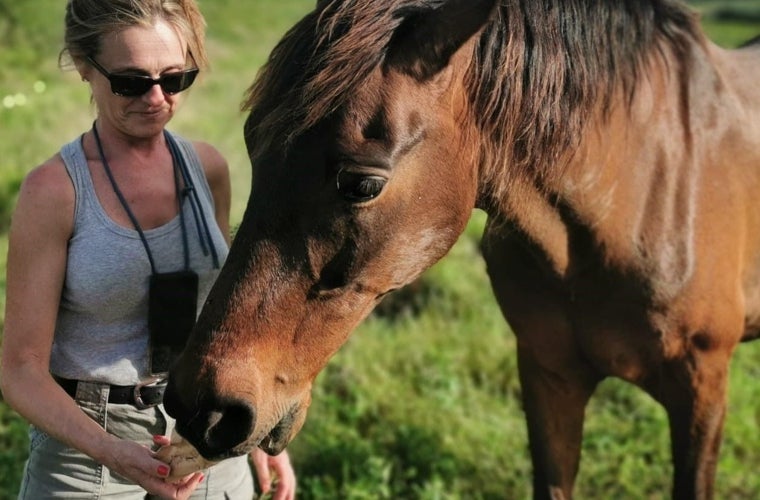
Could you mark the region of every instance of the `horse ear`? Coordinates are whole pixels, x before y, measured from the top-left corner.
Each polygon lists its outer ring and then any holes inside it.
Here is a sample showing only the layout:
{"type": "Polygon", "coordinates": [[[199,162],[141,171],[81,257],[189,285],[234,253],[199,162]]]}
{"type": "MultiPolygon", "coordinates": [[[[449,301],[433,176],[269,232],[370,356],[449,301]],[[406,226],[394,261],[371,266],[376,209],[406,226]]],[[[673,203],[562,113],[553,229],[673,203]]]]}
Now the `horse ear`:
{"type": "Polygon", "coordinates": [[[429,79],[447,66],[452,55],[488,22],[501,0],[448,0],[438,8],[414,13],[406,17],[393,34],[386,55],[386,65],[408,74],[422,81],[429,79]]]}

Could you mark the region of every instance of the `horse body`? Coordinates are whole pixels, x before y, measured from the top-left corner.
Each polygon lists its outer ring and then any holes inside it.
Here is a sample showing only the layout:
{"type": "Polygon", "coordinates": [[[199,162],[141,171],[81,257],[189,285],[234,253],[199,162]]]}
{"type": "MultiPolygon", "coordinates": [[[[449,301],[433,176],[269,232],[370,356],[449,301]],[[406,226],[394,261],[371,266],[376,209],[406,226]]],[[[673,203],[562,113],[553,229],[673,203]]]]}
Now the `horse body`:
{"type": "Polygon", "coordinates": [[[754,89],[760,49],[722,50],[704,39],[686,8],[671,1],[638,2],[566,1],[546,10],[547,3],[474,0],[372,2],[325,0],[283,39],[251,90],[246,140],[255,170],[250,202],[228,258],[185,351],[171,373],[165,401],[182,434],[209,460],[244,453],[256,446],[278,454],[297,433],[306,417],[312,380],[354,328],[388,292],[406,284],[447,253],[465,227],[474,206],[490,214],[482,247],[495,295],[518,340],[518,360],[534,470],[534,497],[569,498],[579,463],[584,409],[597,384],[607,376],[619,377],[642,387],[666,408],[671,424],[675,498],[710,498],[725,408],[728,363],[736,344],[760,332],[760,205],[754,201],[760,188],[760,102],[754,89]]]}
{"type": "Polygon", "coordinates": [[[755,194],[760,188],[759,136],[754,116],[760,110],[747,85],[749,68],[756,67],[760,51],[747,49],[738,57],[714,47],[696,48],[687,73],[659,64],[637,90],[633,105],[595,123],[562,178],[550,186],[535,187],[528,181],[518,184],[525,191],[497,214],[505,223],[489,225],[484,238],[484,254],[498,302],[518,339],[518,356],[538,492],[552,484],[569,496],[578,465],[584,408],[597,383],[606,376],[620,377],[645,389],[665,407],[671,420],[675,471],[674,498],[698,498],[710,496],[724,412],[728,363],[733,349],[744,336],[756,336],[758,301],[758,205],[755,194]],[[715,94],[690,91],[690,87],[716,89],[715,94]]]}

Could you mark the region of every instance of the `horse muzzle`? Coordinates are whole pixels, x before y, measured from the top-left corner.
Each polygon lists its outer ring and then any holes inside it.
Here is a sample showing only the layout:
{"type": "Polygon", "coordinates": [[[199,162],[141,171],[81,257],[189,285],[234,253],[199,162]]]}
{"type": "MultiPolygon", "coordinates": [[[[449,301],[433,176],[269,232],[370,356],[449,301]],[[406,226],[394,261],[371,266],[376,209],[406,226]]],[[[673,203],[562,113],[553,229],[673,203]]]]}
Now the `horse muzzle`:
{"type": "Polygon", "coordinates": [[[245,401],[231,398],[204,397],[199,393],[194,406],[184,405],[176,387],[170,378],[164,397],[164,405],[168,415],[176,420],[176,430],[185,439],[206,459],[216,461],[244,454],[247,441],[255,426],[256,413],[253,407],[245,401]]]}
{"type": "Polygon", "coordinates": [[[170,377],[164,396],[164,406],[169,416],[176,420],[176,432],[194,448],[206,460],[217,461],[248,453],[257,446],[270,455],[276,455],[282,452],[303,425],[311,398],[309,392],[305,399],[292,404],[273,426],[269,427],[263,422],[260,429],[256,429],[257,413],[251,404],[240,399],[215,397],[197,393],[194,405],[184,404],[177,386],[170,377]]]}

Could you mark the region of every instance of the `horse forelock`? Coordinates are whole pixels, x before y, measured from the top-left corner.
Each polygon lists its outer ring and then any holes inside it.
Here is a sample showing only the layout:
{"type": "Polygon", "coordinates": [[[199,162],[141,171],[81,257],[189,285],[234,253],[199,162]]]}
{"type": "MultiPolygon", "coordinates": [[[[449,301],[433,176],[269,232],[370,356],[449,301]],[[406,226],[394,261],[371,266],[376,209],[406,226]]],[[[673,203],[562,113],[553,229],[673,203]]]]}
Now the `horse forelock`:
{"type": "Polygon", "coordinates": [[[382,2],[371,0],[325,0],[318,3],[316,9],[306,16],[287,33],[275,48],[247,93],[243,108],[251,111],[245,137],[256,134],[256,144],[251,144],[253,148],[268,147],[274,143],[286,149],[293,139],[339,110],[382,62],[395,29],[410,12],[437,7],[443,0],[391,0],[382,2]]]}
{"type": "MultiPolygon", "coordinates": [[[[496,198],[508,191],[512,175],[529,175],[541,182],[562,175],[561,161],[577,145],[585,124],[596,110],[609,111],[616,90],[632,97],[644,66],[654,57],[683,53],[688,45],[702,37],[695,14],[676,0],[545,0],[503,0],[496,17],[484,28],[475,44],[465,83],[477,129],[483,134],[482,171],[496,198]]],[[[249,148],[261,151],[271,147],[286,149],[296,137],[339,110],[382,62],[394,31],[409,14],[439,7],[444,0],[321,0],[314,11],[303,18],[280,40],[249,90],[243,108],[251,111],[245,130],[249,148]]]]}

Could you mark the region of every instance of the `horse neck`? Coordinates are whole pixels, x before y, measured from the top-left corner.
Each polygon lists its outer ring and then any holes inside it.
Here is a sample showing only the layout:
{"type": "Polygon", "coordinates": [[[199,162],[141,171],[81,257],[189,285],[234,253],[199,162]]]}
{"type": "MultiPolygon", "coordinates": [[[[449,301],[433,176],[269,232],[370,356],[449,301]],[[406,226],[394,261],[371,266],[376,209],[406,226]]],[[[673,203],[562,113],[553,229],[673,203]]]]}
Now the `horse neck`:
{"type": "Polygon", "coordinates": [[[675,286],[689,275],[693,265],[694,220],[699,191],[697,183],[708,165],[706,150],[716,147],[716,130],[724,134],[729,130],[728,120],[733,117],[723,107],[736,96],[724,88],[724,79],[713,64],[713,54],[701,47],[695,47],[688,61],[676,63],[667,59],[655,60],[643,72],[644,76],[629,105],[624,104],[626,96],[619,92],[609,113],[596,112],[591,117],[576,151],[568,155],[566,168],[562,174],[543,183],[525,176],[513,180],[509,195],[500,200],[490,215],[503,220],[534,247],[539,249],[558,277],[572,274],[574,265],[589,258],[625,269],[640,269],[642,273],[667,269],[668,277],[675,286]]]}

